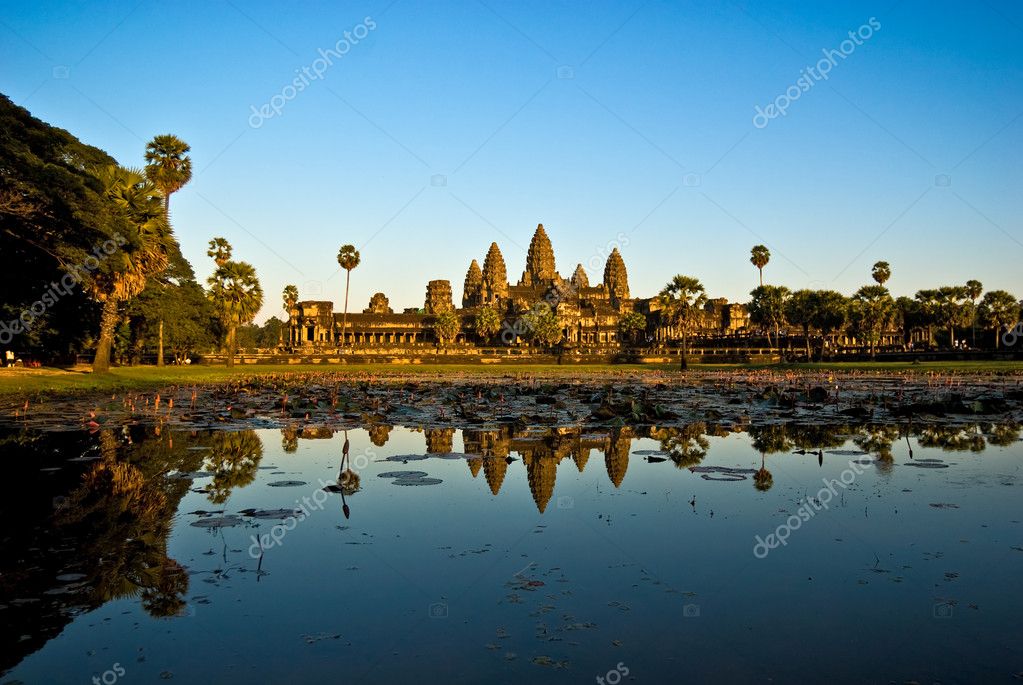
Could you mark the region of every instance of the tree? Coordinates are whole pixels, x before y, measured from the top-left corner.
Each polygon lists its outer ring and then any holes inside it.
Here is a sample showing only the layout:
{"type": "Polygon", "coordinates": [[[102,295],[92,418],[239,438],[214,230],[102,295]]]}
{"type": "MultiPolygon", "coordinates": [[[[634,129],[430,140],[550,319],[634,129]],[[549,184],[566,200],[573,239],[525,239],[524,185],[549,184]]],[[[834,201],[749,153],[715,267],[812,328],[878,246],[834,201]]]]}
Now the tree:
{"type": "Polygon", "coordinates": [[[548,348],[552,347],[561,341],[563,334],[562,327],[554,310],[546,302],[540,302],[535,305],[533,309],[526,313],[523,318],[527,331],[527,335],[531,341],[543,347],[548,348]]]}
{"type": "Polygon", "coordinates": [[[809,331],[813,324],[814,316],[817,305],[817,292],[806,289],[802,289],[793,293],[785,304],[784,316],[789,323],[802,327],[805,344],[806,357],[809,362],[811,356],[809,331]]]}
{"type": "Polygon", "coordinates": [[[957,326],[965,325],[969,314],[969,309],[966,304],[968,297],[966,286],[942,286],[935,291],[935,301],[936,307],[935,312],[937,325],[947,328],[949,337],[949,347],[954,349],[955,339],[954,331],[957,326]]]}
{"type": "Polygon", "coordinates": [[[498,312],[493,307],[481,307],[476,313],[473,322],[473,328],[475,332],[484,343],[488,342],[501,328],[502,321],[498,312]]]}
{"type": "Polygon", "coordinates": [[[751,255],[750,262],[758,269],[759,273],[760,286],[763,286],[763,268],[769,263],[770,257],[770,252],[766,246],[762,245],[756,245],[751,250],[751,255]]]}
{"type": "MultiPolygon", "coordinates": [[[[845,296],[835,291],[827,290],[820,290],[815,293],[815,303],[812,316],[811,325],[819,331],[825,339],[835,334],[844,327],[848,319],[849,302],[845,296]]],[[[823,343],[820,356],[823,357],[823,343]]]]}
{"type": "Polygon", "coordinates": [[[785,321],[786,303],[791,293],[785,286],[760,286],[751,291],[751,300],[748,307],[751,322],[762,327],[767,330],[769,346],[780,345],[780,327],[785,321]],[[775,342],[771,341],[770,328],[775,330],[775,342]]]}
{"type": "Polygon", "coordinates": [[[263,292],[253,266],[245,262],[227,261],[220,265],[207,281],[209,287],[208,296],[213,303],[227,332],[227,367],[233,367],[237,344],[237,328],[252,321],[262,306],[263,302],[263,292]]]}
{"type": "Polygon", "coordinates": [[[891,270],[887,261],[878,261],[873,265],[871,275],[878,285],[883,286],[891,276],[891,270]]]}
{"type": "Polygon", "coordinates": [[[433,323],[434,332],[440,344],[445,345],[452,343],[456,338],[461,329],[461,319],[454,311],[448,310],[436,316],[433,323]]]}
{"type": "Polygon", "coordinates": [[[623,340],[627,340],[631,342],[635,338],[635,334],[640,331],[645,331],[646,327],[646,318],[643,314],[634,311],[625,313],[619,320],[619,331],[623,340]]]}
{"type": "Polygon", "coordinates": [[[1016,323],[1020,315],[1020,305],[1015,296],[1003,290],[994,290],[984,294],[978,309],[978,317],[983,327],[994,331],[996,349],[1000,347],[1001,332],[1016,323]]]}
{"type": "Polygon", "coordinates": [[[698,279],[680,274],[675,276],[662,290],[659,295],[659,299],[664,323],[669,327],[674,327],[680,330],[682,338],[682,348],[680,358],[680,371],[688,368],[686,356],[688,352],[688,335],[699,319],[707,299],[704,287],[698,279]]]}
{"type": "Polygon", "coordinates": [[[171,233],[159,191],[137,170],[111,165],[100,171],[98,175],[105,189],[106,196],[117,210],[119,229],[128,235],[118,234],[124,244],[108,253],[90,280],[88,287],[91,294],[102,306],[100,333],[93,365],[94,373],[109,372],[111,347],[118,318],[118,305],[136,296],[145,288],[148,278],[161,272],[167,267],[171,233]]]}
{"type": "Polygon", "coordinates": [[[877,345],[882,335],[891,323],[895,312],[895,303],[887,289],[879,285],[861,287],[852,297],[852,317],[854,326],[860,337],[867,341],[872,359],[877,345]]]}
{"type": "MultiPolygon", "coordinates": [[[[298,302],[299,294],[297,286],[290,284],[285,286],[282,293],[282,302],[286,317],[285,321],[290,321],[291,317],[291,311],[298,302]]],[[[283,327],[282,329],[282,336],[283,336],[283,327]]],[[[283,337],[280,338],[283,342],[283,337]]]]}
{"type": "Polygon", "coordinates": [[[342,349],[346,343],[347,320],[348,298],[351,271],[358,266],[361,261],[360,254],[353,245],[345,244],[340,248],[337,259],[340,267],[346,271],[346,284],[342,333],[342,349]]]}
{"type": "Polygon", "coordinates": [[[179,190],[190,181],[192,174],[191,158],[187,154],[190,150],[190,146],[172,134],[156,135],[146,146],[145,157],[147,163],[145,169],[146,176],[163,195],[165,212],[169,215],[169,204],[171,195],[179,190]]]}
{"type": "Polygon", "coordinates": [[[970,314],[972,330],[972,336],[971,345],[976,348],[976,331],[977,309],[977,299],[983,294],[983,286],[981,282],[974,279],[969,279],[965,285],[966,293],[971,301],[971,310],[970,314]]]}
{"type": "Polygon", "coordinates": [[[232,248],[229,242],[225,238],[217,237],[209,241],[207,256],[212,257],[218,267],[222,266],[230,260],[232,255],[232,248]]]}

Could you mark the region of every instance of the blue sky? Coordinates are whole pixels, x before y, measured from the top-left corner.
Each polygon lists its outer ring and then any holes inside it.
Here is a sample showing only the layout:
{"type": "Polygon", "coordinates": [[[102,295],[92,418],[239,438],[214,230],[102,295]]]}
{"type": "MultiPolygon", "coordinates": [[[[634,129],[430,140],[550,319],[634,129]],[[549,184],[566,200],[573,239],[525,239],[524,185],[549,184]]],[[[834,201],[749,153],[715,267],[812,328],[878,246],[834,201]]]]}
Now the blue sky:
{"type": "Polygon", "coordinates": [[[140,165],[145,143],[155,134],[173,132],[192,144],[194,181],[171,200],[174,226],[186,254],[202,279],[212,271],[204,244],[216,234],[229,238],[238,257],[256,265],[268,297],[261,318],[278,313],[282,286],[295,282],[304,298],[342,300],[344,283],[334,258],[341,243],[356,243],[364,260],[352,279],[351,308],[360,311],[375,291],[385,291],[395,309],[422,305],[427,280],[450,279],[458,300],[466,267],[496,240],[516,281],[537,222],[548,228],[563,276],[581,262],[598,281],[609,247],[621,246],[634,296],[651,296],[676,272],[700,277],[710,294],[742,302],[757,282],[748,249],[761,242],[773,251],[765,280],[791,287],[829,287],[848,293],[868,282],[871,264],[885,258],[894,270],[889,286],[896,295],[973,278],[1023,296],[1019,275],[1023,264],[1023,4],[1012,2],[943,3],[559,2],[373,2],[278,4],[245,2],[0,2],[0,90],[38,116],[111,153],[123,164],[140,165]],[[873,18],[879,27],[834,63],[825,81],[802,73],[873,18]],[[754,107],[772,104],[802,77],[810,84],[763,128],[753,125],[754,107]],[[303,70],[320,67],[322,76],[295,93],[284,90],[303,70]],[[261,122],[251,114],[275,97],[281,113],[261,122]],[[354,39],[326,66],[318,51],[335,49],[347,32],[354,39]]]}

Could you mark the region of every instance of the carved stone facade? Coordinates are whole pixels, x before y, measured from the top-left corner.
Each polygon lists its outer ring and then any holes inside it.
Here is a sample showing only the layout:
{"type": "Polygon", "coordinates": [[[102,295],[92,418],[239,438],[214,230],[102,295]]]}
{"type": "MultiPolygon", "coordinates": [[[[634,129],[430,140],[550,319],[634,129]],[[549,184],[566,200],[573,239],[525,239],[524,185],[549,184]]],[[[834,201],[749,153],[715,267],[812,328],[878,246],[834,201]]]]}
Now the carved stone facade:
{"type": "MultiPolygon", "coordinates": [[[[470,262],[463,283],[461,308],[455,307],[450,280],[435,280],[428,282],[423,309],[409,308],[396,315],[384,293],[375,293],[363,313],[349,313],[345,347],[352,350],[387,347],[392,353],[421,346],[436,347],[439,343],[432,326],[438,314],[455,310],[462,322],[462,331],[455,337],[454,345],[505,345],[550,349],[551,343],[534,341],[530,312],[545,304],[555,315],[561,339],[554,345],[562,350],[619,348],[625,344],[652,345],[676,339],[678,332],[662,325],[658,298],[632,299],[625,262],[617,247],[612,250],[604,265],[602,282],[591,286],[587,272],[580,263],[569,278],[563,278],[557,271],[554,248],[542,223],[533,232],[521,278],[514,286],[508,281],[506,264],[497,242],[490,245],[481,268],[476,258],[470,262]],[[497,312],[501,332],[484,340],[475,333],[474,322],[484,306],[497,312]],[[635,311],[646,318],[646,329],[623,334],[620,330],[621,317],[635,311]]],[[[342,348],[342,314],[333,311],[333,302],[301,301],[290,310],[289,346],[293,348],[342,348]]],[[[698,334],[721,337],[742,333],[748,329],[748,316],[745,307],[720,298],[708,301],[698,334]]]]}

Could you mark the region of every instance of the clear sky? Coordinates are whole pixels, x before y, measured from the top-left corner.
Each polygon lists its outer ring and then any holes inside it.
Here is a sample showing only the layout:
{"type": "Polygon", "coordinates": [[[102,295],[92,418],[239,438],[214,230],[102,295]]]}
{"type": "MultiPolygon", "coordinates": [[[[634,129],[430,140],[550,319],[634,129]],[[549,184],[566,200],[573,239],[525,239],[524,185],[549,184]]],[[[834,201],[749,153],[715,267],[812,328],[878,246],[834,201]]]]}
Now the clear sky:
{"type": "Polygon", "coordinates": [[[763,242],[773,253],[764,278],[791,287],[829,287],[849,293],[869,281],[870,265],[882,258],[892,265],[891,291],[896,295],[973,278],[1023,296],[1023,3],[1006,1],[841,3],[665,2],[422,2],[414,1],[291,3],[193,1],[12,2],[0,1],[0,90],[41,118],[107,151],[125,165],[141,165],[144,143],[157,133],[174,133],[192,145],[194,180],[172,199],[172,219],[183,248],[202,280],[213,270],[204,245],[217,234],[233,242],[236,257],[255,264],[267,295],[261,319],[280,313],[280,290],[296,283],[303,298],[342,300],[344,284],[335,260],[339,245],[350,241],[362,251],[362,264],[352,276],[351,309],[359,311],[375,291],[386,292],[395,310],[422,305],[428,279],[450,279],[457,301],[468,264],[498,241],[514,283],[524,267],[525,249],[537,222],[545,224],[564,276],[581,262],[598,281],[609,246],[619,245],[627,264],[633,296],[651,296],[677,272],[700,277],[710,294],[743,302],[757,282],[748,249],[763,242]],[[265,104],[278,106],[269,119],[256,115],[265,104]]]}

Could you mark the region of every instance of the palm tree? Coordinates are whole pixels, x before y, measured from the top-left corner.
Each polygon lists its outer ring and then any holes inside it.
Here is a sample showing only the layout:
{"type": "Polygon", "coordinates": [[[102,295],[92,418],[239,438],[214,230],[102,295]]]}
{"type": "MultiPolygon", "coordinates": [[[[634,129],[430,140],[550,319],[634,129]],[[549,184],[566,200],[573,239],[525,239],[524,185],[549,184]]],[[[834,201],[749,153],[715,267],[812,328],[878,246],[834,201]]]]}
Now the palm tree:
{"type": "Polygon", "coordinates": [[[217,237],[209,241],[207,256],[212,257],[218,267],[222,266],[230,260],[232,253],[232,248],[228,241],[221,237],[217,237]]]}
{"type": "Polygon", "coordinates": [[[219,266],[207,282],[210,288],[207,296],[218,309],[223,323],[227,329],[227,367],[233,367],[237,341],[237,328],[252,321],[262,306],[263,302],[263,293],[254,268],[249,263],[228,261],[219,266]]]}
{"type": "Polygon", "coordinates": [[[665,322],[668,326],[680,328],[682,336],[682,350],[680,364],[680,370],[687,370],[688,335],[690,328],[695,324],[704,305],[707,301],[704,287],[698,279],[682,275],[677,275],[660,291],[659,298],[665,322]]]}
{"type": "Polygon", "coordinates": [[[785,286],[760,286],[751,291],[751,300],[748,307],[751,322],[766,329],[770,347],[780,346],[780,327],[785,321],[785,310],[791,292],[785,286]],[[770,331],[773,327],[775,334],[775,339],[772,343],[770,331]]]}
{"type": "Polygon", "coordinates": [[[481,307],[477,312],[473,321],[474,330],[483,342],[486,343],[501,329],[502,322],[501,317],[495,308],[489,307],[481,307]]]}
{"type": "Polygon", "coordinates": [[[807,361],[811,361],[810,336],[809,331],[813,322],[817,301],[817,291],[802,289],[793,293],[785,304],[785,318],[792,324],[801,326],[803,331],[807,361]]]}
{"type": "Polygon", "coordinates": [[[994,330],[995,336],[995,348],[1000,347],[1001,331],[1016,323],[1020,315],[1020,304],[1014,295],[1002,290],[996,290],[985,293],[979,307],[978,314],[982,323],[986,328],[994,330]]]}
{"type": "Polygon", "coordinates": [[[347,244],[340,248],[337,259],[339,264],[346,272],[346,285],[342,334],[342,348],[344,348],[346,341],[347,320],[348,298],[351,271],[359,265],[360,261],[360,254],[353,245],[347,244]]]}
{"type": "Polygon", "coordinates": [[[147,163],[145,169],[146,176],[163,194],[165,211],[169,214],[169,204],[171,195],[179,190],[190,181],[192,174],[192,164],[189,156],[190,146],[172,134],[156,135],[146,146],[145,157],[147,163]]]}
{"type": "Polygon", "coordinates": [[[109,372],[111,349],[117,323],[119,303],[135,297],[144,289],[148,278],[167,269],[169,245],[173,240],[159,191],[139,170],[112,165],[99,171],[97,175],[120,220],[116,234],[122,247],[108,255],[90,282],[88,288],[92,297],[103,305],[100,326],[100,333],[93,365],[94,373],[109,372]],[[118,232],[122,229],[131,235],[125,237],[118,232]]]}
{"type": "MultiPolygon", "coordinates": [[[[179,190],[190,181],[192,175],[191,160],[186,154],[190,149],[189,145],[175,136],[167,134],[156,136],[146,147],[145,157],[147,164],[145,168],[146,177],[163,194],[166,219],[169,225],[169,204],[171,195],[179,190]]],[[[159,325],[157,366],[164,366],[164,322],[161,317],[159,325]]]]}
{"type": "MultiPolygon", "coordinates": [[[[291,311],[297,303],[299,296],[297,286],[290,284],[285,286],[282,293],[282,301],[286,316],[286,320],[290,322],[291,316],[291,311]]],[[[283,342],[283,329],[282,327],[281,340],[283,342]]]]}
{"type": "Polygon", "coordinates": [[[769,263],[770,257],[770,253],[767,247],[763,245],[756,245],[751,250],[751,256],[750,260],[753,265],[758,268],[760,281],[760,286],[763,286],[763,268],[769,263]]]}
{"type": "Polygon", "coordinates": [[[871,358],[875,355],[876,346],[889,326],[896,311],[895,302],[887,289],[879,285],[862,287],[853,295],[852,299],[854,322],[861,336],[867,339],[871,358]]]}
{"type": "Polygon", "coordinates": [[[971,343],[974,348],[976,347],[976,330],[977,308],[977,300],[983,292],[983,286],[981,282],[974,279],[970,279],[965,283],[966,293],[972,303],[971,311],[972,331],[972,338],[971,343]]]}
{"type": "Polygon", "coordinates": [[[891,277],[891,269],[889,265],[886,261],[878,261],[873,265],[871,274],[873,279],[881,286],[884,286],[885,282],[891,277]]]}

